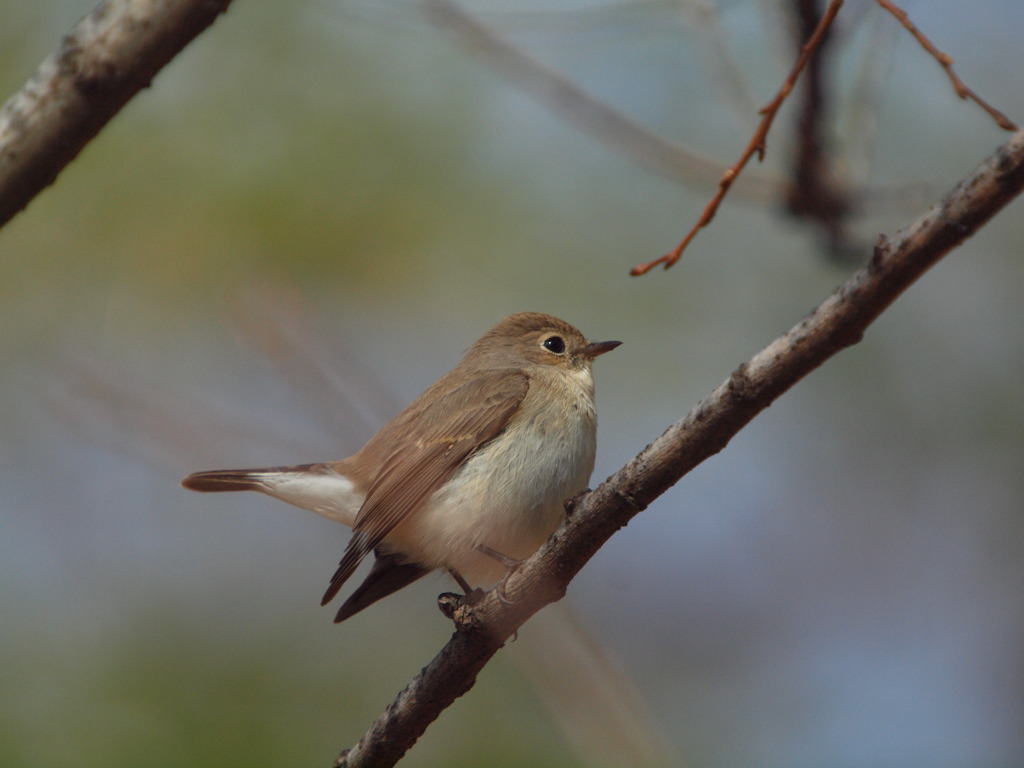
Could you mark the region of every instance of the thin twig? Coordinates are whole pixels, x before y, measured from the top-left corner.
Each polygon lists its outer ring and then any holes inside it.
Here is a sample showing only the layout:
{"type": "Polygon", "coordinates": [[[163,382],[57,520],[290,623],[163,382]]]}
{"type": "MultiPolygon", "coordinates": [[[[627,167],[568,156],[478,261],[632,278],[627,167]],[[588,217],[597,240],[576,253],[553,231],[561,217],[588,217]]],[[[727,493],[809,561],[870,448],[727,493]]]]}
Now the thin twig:
{"type": "Polygon", "coordinates": [[[741,67],[729,49],[726,34],[723,27],[722,16],[725,10],[712,0],[703,0],[694,3],[685,10],[696,17],[696,22],[699,26],[699,34],[695,35],[694,44],[702,45],[707,68],[716,93],[721,95],[723,104],[732,112],[733,122],[742,132],[750,129],[752,116],[757,114],[758,100],[747,82],[741,67]]]}
{"type": "Polygon", "coordinates": [[[650,262],[634,267],[629,274],[636,276],[645,274],[661,263],[667,269],[677,262],[685,249],[701,229],[707,226],[713,219],[721,202],[750,159],[756,154],[759,161],[763,161],[768,133],[780,107],[792,90],[801,72],[820,44],[843,4],[843,0],[831,0],[820,22],[811,37],[802,47],[800,56],[775,97],[759,111],[763,117],[748,145],[738,161],[720,177],[718,189],[697,222],[674,250],[650,262]]]}
{"type": "MultiPolygon", "coordinates": [[[[857,74],[849,90],[849,115],[843,128],[844,140],[843,164],[848,185],[853,189],[865,188],[871,172],[872,161],[876,153],[879,133],[879,115],[884,83],[890,70],[896,41],[900,34],[899,29],[880,14],[873,13],[865,22],[865,34],[872,44],[863,46],[857,57],[857,63],[850,67],[857,74]]],[[[893,196],[873,194],[859,198],[860,211],[870,206],[877,206],[877,210],[892,210],[893,196]]],[[[907,198],[917,198],[910,210],[919,208],[934,196],[936,190],[925,194],[908,190],[907,198]]]]}
{"type": "Polygon", "coordinates": [[[989,114],[1002,129],[1009,131],[1017,130],[1016,124],[998,110],[989,104],[963,82],[953,70],[953,58],[940,50],[929,40],[909,18],[908,14],[889,0],[875,0],[879,5],[897,18],[927,52],[934,57],[947,74],[957,95],[962,99],[973,101],[989,114]]]}
{"type": "Polygon", "coordinates": [[[609,538],[701,462],[722,450],[745,425],[787,390],[838,352],[860,340],[868,326],[929,268],[975,232],[1024,190],[1024,132],[1019,132],[915,223],[891,238],[880,236],[869,264],[856,272],[803,320],[740,367],[697,406],[598,488],[576,499],[565,522],[532,557],[506,581],[506,601],[491,591],[476,605],[455,607],[456,632],[444,649],[416,676],[355,746],[338,757],[335,766],[384,768],[395,764],[446,706],[471,688],[478,673],[503,644],[533,613],[564,595],[570,581],[609,538]]]}
{"type": "MultiPolygon", "coordinates": [[[[720,169],[714,162],[652,132],[619,111],[588,93],[572,80],[533,58],[507,41],[451,0],[420,0],[428,21],[454,34],[499,73],[518,84],[564,120],[645,167],[681,183],[702,185],[719,179],[720,169]]],[[[745,179],[742,194],[749,198],[762,201],[774,200],[784,187],[780,180],[751,177],[745,179]]]]}
{"type": "MultiPolygon", "coordinates": [[[[331,339],[329,344],[324,343],[324,332],[314,327],[310,308],[303,305],[299,292],[282,286],[278,280],[275,290],[261,284],[249,290],[235,308],[233,320],[248,339],[292,386],[292,390],[303,393],[302,402],[315,413],[318,420],[345,442],[362,433],[367,438],[401,408],[401,402],[392,396],[386,384],[368,372],[351,349],[340,339],[331,339]]],[[[359,448],[356,444],[351,446],[353,451],[359,448]]]]}

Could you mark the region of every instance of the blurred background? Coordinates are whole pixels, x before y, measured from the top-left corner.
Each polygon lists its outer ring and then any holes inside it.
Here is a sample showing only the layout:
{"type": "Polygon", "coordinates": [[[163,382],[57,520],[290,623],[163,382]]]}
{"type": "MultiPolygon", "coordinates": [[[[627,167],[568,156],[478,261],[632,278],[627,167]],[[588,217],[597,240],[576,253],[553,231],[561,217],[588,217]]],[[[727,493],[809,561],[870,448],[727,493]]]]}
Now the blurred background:
{"type": "MultiPolygon", "coordinates": [[[[437,15],[400,0],[239,1],[158,77],[0,237],[0,766],[323,766],[354,741],[451,634],[434,601],[450,582],[428,578],[338,627],[317,603],[349,536],[340,526],[258,495],[189,495],[177,483],[190,470],[341,459],[440,374],[500,316],[525,309],[556,313],[595,338],[626,342],[596,365],[600,430],[595,484],[620,467],[745,360],[817,305],[854,267],[824,252],[814,231],[781,214],[780,187],[793,156],[794,103],[781,113],[768,153],[673,270],[630,279],[628,269],[670,250],[695,220],[715,187],[705,176],[653,171],[549,111],[437,15]]],[[[914,287],[853,347],[798,386],[612,540],[573,583],[566,600],[535,618],[405,758],[408,766],[1024,766],[1024,556],[1022,220],[1018,201],[914,287]]],[[[794,58],[783,2],[473,1],[464,6],[490,30],[639,124],[723,168],[734,162],[794,58]]],[[[835,171],[869,201],[849,226],[849,251],[863,258],[876,234],[907,225],[1007,137],[977,106],[956,99],[940,68],[873,2],[848,2],[831,74],[835,171]]],[[[1015,120],[1024,119],[1024,8],[1015,0],[918,0],[905,6],[973,88],[1015,120]]],[[[0,30],[0,93],[13,94],[94,0],[4,0],[0,30]]]]}

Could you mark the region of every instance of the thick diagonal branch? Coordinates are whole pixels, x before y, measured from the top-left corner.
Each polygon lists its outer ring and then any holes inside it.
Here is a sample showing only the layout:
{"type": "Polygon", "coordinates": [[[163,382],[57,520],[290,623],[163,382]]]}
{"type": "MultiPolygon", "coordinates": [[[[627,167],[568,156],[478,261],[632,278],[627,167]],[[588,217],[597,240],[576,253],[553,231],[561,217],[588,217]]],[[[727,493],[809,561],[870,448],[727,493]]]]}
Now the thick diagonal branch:
{"type": "Polygon", "coordinates": [[[57,177],[61,171],[102,128],[137,92],[148,86],[156,73],[224,11],[232,0],[107,0],[81,20],[20,90],[0,110],[0,227],[7,222],[57,177]]]}
{"type": "Polygon", "coordinates": [[[932,265],[974,233],[1024,189],[1024,132],[1019,132],[980,167],[912,225],[891,238],[879,237],[873,258],[792,329],[734,371],[726,381],[613,476],[574,503],[566,522],[528,562],[508,579],[505,591],[512,603],[505,603],[491,592],[476,606],[460,606],[453,613],[458,630],[440,654],[412,681],[356,745],[338,758],[336,766],[393,766],[448,704],[471,688],[479,672],[509,636],[540,608],[562,597],[571,579],[612,535],[702,461],[719,452],[750,421],[788,389],[835,354],[859,340],[871,323],[932,265]]]}

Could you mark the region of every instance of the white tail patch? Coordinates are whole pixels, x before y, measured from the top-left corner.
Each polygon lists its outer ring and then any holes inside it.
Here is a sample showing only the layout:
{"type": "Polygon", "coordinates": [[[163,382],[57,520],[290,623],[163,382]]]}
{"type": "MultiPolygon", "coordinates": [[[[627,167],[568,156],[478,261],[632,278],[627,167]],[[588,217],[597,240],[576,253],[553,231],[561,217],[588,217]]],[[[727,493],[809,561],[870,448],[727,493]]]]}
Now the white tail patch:
{"type": "Polygon", "coordinates": [[[343,475],[318,471],[277,470],[251,473],[250,478],[258,483],[258,490],[285,502],[316,513],[351,527],[365,496],[358,492],[351,481],[343,475]]]}

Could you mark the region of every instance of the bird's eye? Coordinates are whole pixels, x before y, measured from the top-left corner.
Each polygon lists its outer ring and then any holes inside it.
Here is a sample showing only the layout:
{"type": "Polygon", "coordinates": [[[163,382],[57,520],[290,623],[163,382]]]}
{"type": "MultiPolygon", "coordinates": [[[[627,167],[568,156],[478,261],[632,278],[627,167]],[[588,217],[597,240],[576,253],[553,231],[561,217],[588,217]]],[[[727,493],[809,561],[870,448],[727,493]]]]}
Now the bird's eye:
{"type": "Polygon", "coordinates": [[[549,351],[556,354],[562,354],[565,350],[565,343],[562,337],[556,335],[547,338],[542,342],[542,346],[549,351]]]}

